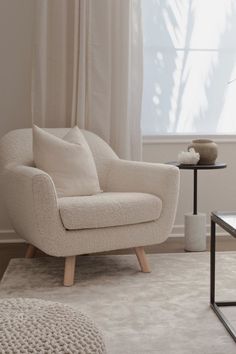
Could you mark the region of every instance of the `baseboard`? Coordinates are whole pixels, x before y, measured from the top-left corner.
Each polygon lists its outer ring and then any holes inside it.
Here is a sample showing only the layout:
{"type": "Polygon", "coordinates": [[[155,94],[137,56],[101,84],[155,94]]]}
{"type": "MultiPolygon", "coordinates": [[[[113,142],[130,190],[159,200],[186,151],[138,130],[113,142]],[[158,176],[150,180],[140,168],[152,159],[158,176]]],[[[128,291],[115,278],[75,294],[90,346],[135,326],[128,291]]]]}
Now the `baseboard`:
{"type": "MultiPolygon", "coordinates": [[[[183,224],[181,225],[174,225],[174,226],[171,233],[170,237],[184,237],[184,226],[183,224]]],[[[228,235],[227,232],[226,232],[216,225],[216,236],[226,236],[228,235]]],[[[210,224],[207,224],[206,227],[206,236],[210,236],[210,224]]]]}
{"type": "MultiPolygon", "coordinates": [[[[0,230],[0,244],[3,243],[24,243],[25,241],[16,234],[14,230],[10,229],[6,230],[0,230]]],[[[184,237],[184,225],[174,225],[170,237],[184,237]]],[[[217,228],[217,229],[217,236],[225,236],[228,234],[225,232],[221,230],[223,229],[217,228]]],[[[206,235],[209,236],[210,236],[210,225],[207,225],[206,228],[206,235]]]]}
{"type": "Polygon", "coordinates": [[[8,229],[10,230],[0,230],[0,244],[3,243],[25,243],[25,241],[16,234],[14,230],[8,229]]]}
{"type": "Polygon", "coordinates": [[[171,237],[184,237],[184,225],[174,225],[171,233],[171,237]]]}

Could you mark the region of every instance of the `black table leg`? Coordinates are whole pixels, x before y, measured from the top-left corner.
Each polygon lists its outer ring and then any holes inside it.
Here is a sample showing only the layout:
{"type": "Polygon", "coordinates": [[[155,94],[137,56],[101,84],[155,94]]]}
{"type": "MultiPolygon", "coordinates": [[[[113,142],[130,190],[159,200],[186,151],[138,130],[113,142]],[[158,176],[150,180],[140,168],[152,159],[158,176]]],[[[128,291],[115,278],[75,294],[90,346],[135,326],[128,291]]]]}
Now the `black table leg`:
{"type": "Polygon", "coordinates": [[[215,260],[216,244],[216,240],[215,229],[216,231],[215,223],[212,219],[211,222],[211,239],[210,260],[210,303],[211,307],[217,316],[231,336],[236,343],[236,331],[222,312],[219,307],[232,306],[236,306],[236,302],[235,301],[229,302],[215,302],[215,260]]]}
{"type": "Polygon", "coordinates": [[[211,220],[211,240],[210,259],[210,303],[213,304],[215,303],[215,222],[211,220]]]}
{"type": "Polygon", "coordinates": [[[194,169],[194,183],[193,198],[193,214],[196,215],[197,215],[197,169],[194,169]]]}

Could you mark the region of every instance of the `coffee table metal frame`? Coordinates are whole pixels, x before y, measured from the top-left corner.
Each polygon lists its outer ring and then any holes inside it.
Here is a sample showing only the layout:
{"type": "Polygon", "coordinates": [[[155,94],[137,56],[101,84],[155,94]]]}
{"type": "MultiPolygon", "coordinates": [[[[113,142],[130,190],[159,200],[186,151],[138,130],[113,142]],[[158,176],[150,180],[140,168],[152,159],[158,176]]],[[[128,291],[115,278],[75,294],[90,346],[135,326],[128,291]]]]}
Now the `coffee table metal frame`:
{"type": "Polygon", "coordinates": [[[229,234],[236,238],[236,229],[228,223],[222,219],[223,215],[235,215],[236,218],[236,212],[228,213],[224,213],[212,212],[211,217],[211,238],[210,261],[210,305],[213,310],[220,320],[235,342],[236,342],[236,331],[229,321],[220,309],[220,307],[232,306],[236,306],[236,301],[215,301],[215,265],[216,243],[216,224],[223,228],[229,234]]]}

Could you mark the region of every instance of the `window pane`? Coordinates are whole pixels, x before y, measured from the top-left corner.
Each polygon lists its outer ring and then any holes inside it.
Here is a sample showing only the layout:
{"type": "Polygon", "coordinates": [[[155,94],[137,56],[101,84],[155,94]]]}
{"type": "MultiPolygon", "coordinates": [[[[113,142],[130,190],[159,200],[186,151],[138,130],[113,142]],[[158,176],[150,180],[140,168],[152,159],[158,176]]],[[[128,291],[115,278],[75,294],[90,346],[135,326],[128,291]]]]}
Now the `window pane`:
{"type": "Polygon", "coordinates": [[[236,133],[236,81],[232,81],[236,76],[236,0],[230,0],[168,0],[142,0],[143,12],[144,52],[144,86],[142,116],[142,127],[144,135],[176,133],[207,133],[211,134],[218,133],[236,133]]]}

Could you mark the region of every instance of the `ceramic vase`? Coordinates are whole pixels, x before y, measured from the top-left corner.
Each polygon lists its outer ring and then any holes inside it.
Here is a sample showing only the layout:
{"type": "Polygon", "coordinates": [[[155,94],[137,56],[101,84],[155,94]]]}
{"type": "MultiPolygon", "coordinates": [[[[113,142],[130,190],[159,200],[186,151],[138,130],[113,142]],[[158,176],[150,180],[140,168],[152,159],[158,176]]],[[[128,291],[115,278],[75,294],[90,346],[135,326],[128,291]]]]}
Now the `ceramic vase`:
{"type": "Polygon", "coordinates": [[[201,164],[210,165],[215,163],[218,153],[218,147],[216,143],[209,139],[195,139],[197,140],[193,140],[191,144],[188,147],[188,151],[190,148],[194,148],[194,150],[200,154],[200,159],[198,163],[201,164]]]}

